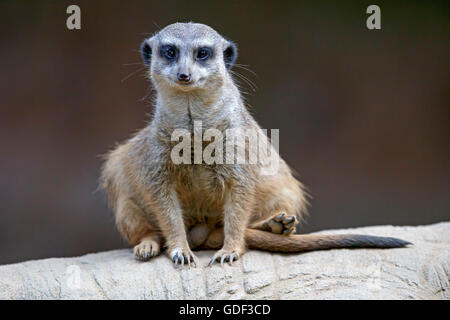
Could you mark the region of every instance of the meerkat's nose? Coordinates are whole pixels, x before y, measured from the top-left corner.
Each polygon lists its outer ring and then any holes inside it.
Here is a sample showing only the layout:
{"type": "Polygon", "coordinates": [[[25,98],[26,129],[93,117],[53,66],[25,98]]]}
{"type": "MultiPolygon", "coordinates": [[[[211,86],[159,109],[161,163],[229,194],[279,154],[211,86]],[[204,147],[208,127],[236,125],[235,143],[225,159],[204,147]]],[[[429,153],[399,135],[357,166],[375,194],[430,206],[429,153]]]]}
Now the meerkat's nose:
{"type": "Polygon", "coordinates": [[[181,81],[186,82],[190,81],[191,77],[191,75],[190,74],[182,73],[178,73],[177,76],[178,80],[181,81]]]}

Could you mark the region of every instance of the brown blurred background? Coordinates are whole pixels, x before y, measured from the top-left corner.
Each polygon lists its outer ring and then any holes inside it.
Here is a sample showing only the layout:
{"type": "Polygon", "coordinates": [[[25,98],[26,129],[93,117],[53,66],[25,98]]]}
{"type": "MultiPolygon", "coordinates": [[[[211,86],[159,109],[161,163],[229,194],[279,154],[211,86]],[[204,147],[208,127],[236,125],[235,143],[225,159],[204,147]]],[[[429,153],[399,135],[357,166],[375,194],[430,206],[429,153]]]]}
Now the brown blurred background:
{"type": "Polygon", "coordinates": [[[208,24],[239,45],[240,53],[238,63],[248,65],[257,75],[235,68],[257,84],[258,90],[246,96],[253,113],[263,128],[280,128],[280,152],[289,164],[298,171],[313,196],[308,224],[299,229],[303,233],[322,229],[384,224],[403,225],[427,224],[450,219],[449,182],[449,3],[430,1],[377,2],[257,1],[231,1],[213,3],[204,1],[4,1],[0,2],[0,147],[0,264],[57,256],[70,256],[128,246],[120,239],[103,194],[96,191],[102,154],[144,125],[152,108],[148,95],[150,88],[140,64],[139,46],[144,37],[166,25],[178,21],[194,21],[208,24]],[[366,7],[374,2],[381,7],[382,30],[372,32],[366,28],[366,7]],[[66,6],[77,3],[82,10],[81,31],[69,31],[66,27],[66,6]]]}

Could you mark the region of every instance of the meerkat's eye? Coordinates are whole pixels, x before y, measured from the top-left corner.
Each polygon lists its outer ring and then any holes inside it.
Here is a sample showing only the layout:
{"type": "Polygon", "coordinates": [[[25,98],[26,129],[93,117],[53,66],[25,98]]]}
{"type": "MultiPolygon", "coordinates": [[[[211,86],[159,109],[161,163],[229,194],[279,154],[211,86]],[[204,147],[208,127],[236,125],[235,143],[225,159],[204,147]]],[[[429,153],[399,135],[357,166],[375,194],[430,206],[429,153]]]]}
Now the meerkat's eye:
{"type": "Polygon", "coordinates": [[[166,58],[169,60],[172,60],[176,58],[177,56],[177,51],[175,47],[170,45],[166,45],[168,46],[163,46],[161,49],[161,54],[166,58]]]}
{"type": "Polygon", "coordinates": [[[203,61],[209,58],[210,57],[212,52],[210,48],[205,47],[203,48],[198,49],[196,57],[197,60],[203,61]]]}

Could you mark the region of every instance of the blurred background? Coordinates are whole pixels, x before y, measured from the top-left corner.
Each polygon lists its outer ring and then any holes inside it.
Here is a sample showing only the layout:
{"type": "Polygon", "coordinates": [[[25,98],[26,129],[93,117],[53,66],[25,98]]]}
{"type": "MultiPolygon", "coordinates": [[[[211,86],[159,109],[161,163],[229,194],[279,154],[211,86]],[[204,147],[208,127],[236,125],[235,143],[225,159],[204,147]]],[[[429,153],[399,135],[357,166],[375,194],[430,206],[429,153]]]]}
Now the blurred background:
{"type": "Polygon", "coordinates": [[[449,115],[450,96],[449,79],[449,3],[442,1],[380,1],[382,31],[366,29],[366,9],[373,1],[344,2],[292,1],[228,1],[221,3],[198,1],[0,1],[0,153],[0,264],[40,258],[71,256],[129,246],[119,236],[104,194],[96,192],[101,162],[100,156],[144,126],[152,109],[150,84],[145,78],[138,50],[142,40],[165,25],[178,21],[192,21],[206,23],[238,44],[240,53],[237,62],[248,67],[257,74],[234,68],[255,83],[258,89],[253,93],[249,85],[242,83],[250,109],[262,128],[280,128],[280,153],[299,174],[313,196],[308,224],[299,228],[300,233],[325,229],[377,225],[420,225],[450,220],[449,115]],[[66,28],[66,7],[74,3],[81,7],[81,30],[71,31],[66,28]]]}

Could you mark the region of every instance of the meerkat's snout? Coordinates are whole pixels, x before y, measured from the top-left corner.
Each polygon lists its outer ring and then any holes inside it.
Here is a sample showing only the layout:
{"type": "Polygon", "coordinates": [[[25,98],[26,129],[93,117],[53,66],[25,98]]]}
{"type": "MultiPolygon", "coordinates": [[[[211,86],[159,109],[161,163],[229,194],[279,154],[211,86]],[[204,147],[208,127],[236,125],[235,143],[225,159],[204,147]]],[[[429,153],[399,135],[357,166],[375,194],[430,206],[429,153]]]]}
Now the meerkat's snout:
{"type": "Polygon", "coordinates": [[[177,76],[178,81],[186,83],[190,83],[189,82],[191,78],[191,74],[182,73],[178,73],[177,76]]]}

